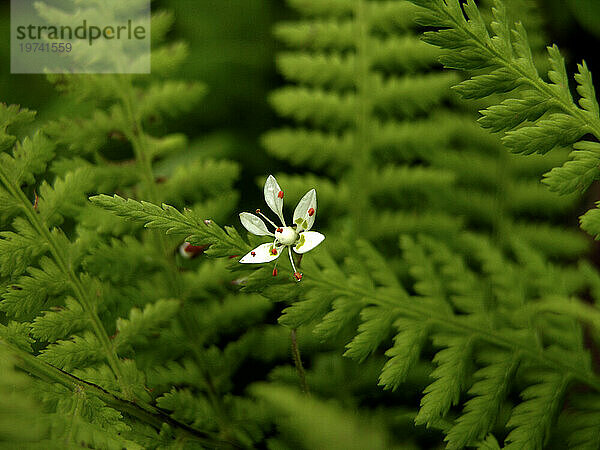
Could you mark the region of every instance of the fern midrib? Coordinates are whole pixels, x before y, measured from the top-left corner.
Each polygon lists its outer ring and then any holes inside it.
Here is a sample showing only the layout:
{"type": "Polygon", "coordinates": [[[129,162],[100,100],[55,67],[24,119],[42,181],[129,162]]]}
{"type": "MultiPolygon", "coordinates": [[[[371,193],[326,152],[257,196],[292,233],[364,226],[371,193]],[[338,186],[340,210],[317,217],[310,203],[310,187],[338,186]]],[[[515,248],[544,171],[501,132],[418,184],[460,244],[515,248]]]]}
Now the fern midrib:
{"type": "MultiPolygon", "coordinates": [[[[199,235],[208,235],[212,238],[212,243],[217,242],[224,242],[223,236],[222,236],[212,230],[210,226],[203,226],[194,221],[188,220],[184,215],[182,220],[179,215],[174,217],[169,217],[170,220],[186,227],[192,230],[196,230],[199,235]]],[[[239,245],[225,232],[224,233],[228,240],[228,244],[230,245],[230,249],[234,252],[238,250],[242,252],[247,252],[252,248],[247,245],[243,247],[239,245]]],[[[165,216],[146,212],[147,216],[154,217],[158,220],[163,220],[165,216]]],[[[144,223],[151,223],[147,219],[144,223]]],[[[121,214],[118,211],[117,214],[121,214]]]]}
{"type": "Polygon", "coordinates": [[[93,383],[83,380],[57,368],[14,346],[0,339],[0,345],[16,357],[18,367],[25,371],[41,379],[61,385],[71,390],[75,388],[95,396],[109,406],[129,415],[161,431],[163,423],[167,423],[175,429],[179,435],[183,435],[195,440],[210,448],[226,448],[235,447],[232,443],[218,439],[210,433],[197,430],[172,418],[161,410],[141,401],[134,402],[121,398],[114,394],[93,383]]]}
{"type": "Polygon", "coordinates": [[[38,215],[34,212],[33,207],[26,197],[22,190],[11,182],[9,177],[5,174],[4,169],[0,166],[0,181],[14,198],[21,203],[21,206],[31,224],[42,238],[46,241],[50,248],[50,252],[60,269],[68,278],[72,288],[82,308],[89,317],[95,335],[99,339],[108,362],[124,395],[129,399],[132,395],[130,390],[124,382],[119,360],[113,347],[110,342],[109,337],[90,301],[83,286],[70,266],[65,260],[56,241],[50,232],[41,221],[38,215]]]}
{"type": "Polygon", "coordinates": [[[600,392],[600,378],[594,374],[584,372],[578,367],[571,366],[560,359],[554,358],[546,354],[544,350],[536,351],[523,346],[520,342],[511,339],[498,333],[456,320],[456,317],[443,315],[433,310],[421,307],[415,301],[396,299],[403,303],[399,305],[396,301],[383,297],[379,293],[335,283],[330,280],[325,281],[317,279],[313,274],[311,279],[312,283],[350,293],[360,297],[379,306],[396,309],[401,308],[403,315],[407,313],[420,320],[432,320],[441,327],[461,335],[477,335],[487,343],[517,351],[546,367],[555,369],[560,366],[564,372],[571,373],[575,379],[594,388],[600,392]]]}
{"type": "Polygon", "coordinates": [[[442,7],[440,11],[454,23],[456,28],[460,30],[472,38],[476,42],[494,59],[500,61],[502,65],[529,82],[529,84],[540,92],[543,93],[562,108],[564,112],[568,113],[572,116],[576,116],[583,125],[585,129],[593,133],[596,138],[600,140],[600,118],[595,117],[593,126],[589,124],[589,117],[579,108],[573,103],[567,103],[553,92],[551,88],[540,77],[532,78],[517,65],[513,67],[512,61],[507,59],[494,48],[489,46],[467,28],[463,27],[463,24],[456,21],[454,17],[442,7]]]}
{"type": "Polygon", "coordinates": [[[351,189],[353,201],[352,215],[354,219],[355,235],[361,235],[366,226],[364,217],[368,207],[368,191],[364,186],[369,165],[370,141],[369,143],[370,116],[372,107],[369,98],[369,72],[368,31],[367,9],[364,0],[355,0],[355,20],[357,25],[355,29],[356,51],[355,59],[356,69],[356,77],[358,112],[356,123],[356,136],[351,177],[351,189]]]}

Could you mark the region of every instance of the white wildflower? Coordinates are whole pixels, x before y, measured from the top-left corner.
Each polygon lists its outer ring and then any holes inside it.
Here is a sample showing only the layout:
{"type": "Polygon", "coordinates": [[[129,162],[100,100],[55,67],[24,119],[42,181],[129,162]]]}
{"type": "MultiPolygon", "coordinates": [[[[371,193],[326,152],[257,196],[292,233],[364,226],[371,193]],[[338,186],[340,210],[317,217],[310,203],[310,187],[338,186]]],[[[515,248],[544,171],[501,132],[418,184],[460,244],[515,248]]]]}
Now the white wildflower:
{"type": "Polygon", "coordinates": [[[314,223],[317,207],[316,192],[313,188],[305,194],[295,208],[292,226],[287,226],[283,214],[283,200],[284,194],[274,177],[270,174],[265,183],[264,190],[265,201],[269,207],[280,219],[282,226],[277,225],[258,210],[256,212],[259,216],[245,212],[239,214],[242,225],[251,233],[260,236],[270,236],[274,237],[273,243],[265,243],[252,250],[241,259],[239,263],[262,263],[274,261],[287,249],[291,264],[294,271],[294,276],[297,281],[302,280],[302,274],[296,270],[292,250],[299,254],[306,253],[320,244],[326,237],[320,233],[310,230],[314,223]],[[274,232],[270,232],[262,218],[274,227],[274,232]]]}

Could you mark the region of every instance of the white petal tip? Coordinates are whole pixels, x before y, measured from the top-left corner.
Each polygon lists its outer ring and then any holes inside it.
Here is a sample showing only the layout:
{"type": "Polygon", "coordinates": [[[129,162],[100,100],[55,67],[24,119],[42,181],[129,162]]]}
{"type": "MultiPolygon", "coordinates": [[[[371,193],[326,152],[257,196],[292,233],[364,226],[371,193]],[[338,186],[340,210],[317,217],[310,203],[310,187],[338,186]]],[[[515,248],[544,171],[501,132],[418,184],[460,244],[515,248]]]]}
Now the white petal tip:
{"type": "Polygon", "coordinates": [[[298,243],[294,248],[294,252],[301,254],[305,253],[313,249],[319,245],[324,241],[325,237],[323,234],[317,232],[311,231],[305,231],[300,233],[300,238],[298,243]]]}

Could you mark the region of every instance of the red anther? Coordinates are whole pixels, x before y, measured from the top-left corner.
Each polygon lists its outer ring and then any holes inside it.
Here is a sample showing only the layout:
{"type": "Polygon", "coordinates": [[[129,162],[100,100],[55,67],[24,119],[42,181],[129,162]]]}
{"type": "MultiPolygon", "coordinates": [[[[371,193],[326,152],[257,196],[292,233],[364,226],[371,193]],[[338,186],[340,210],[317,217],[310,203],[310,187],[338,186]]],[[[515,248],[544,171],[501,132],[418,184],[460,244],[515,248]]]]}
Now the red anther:
{"type": "Polygon", "coordinates": [[[261,212],[261,210],[260,209],[256,209],[255,213],[256,211],[256,214],[260,214],[261,212]]]}
{"type": "Polygon", "coordinates": [[[314,208],[310,208],[308,211],[308,214],[309,216],[313,216],[315,212],[315,209],[314,208]]]}
{"type": "Polygon", "coordinates": [[[272,248],[271,250],[271,254],[273,255],[277,255],[277,250],[276,248],[272,248]]]}
{"type": "Polygon", "coordinates": [[[274,277],[277,276],[278,272],[277,268],[275,267],[273,270],[272,274],[274,277]]]}
{"type": "Polygon", "coordinates": [[[302,279],[302,275],[303,277],[302,273],[298,272],[294,272],[294,277],[297,281],[301,281],[302,279]]]}
{"type": "Polygon", "coordinates": [[[276,229],[277,232],[282,233],[283,231],[284,230],[280,227],[276,229]]]}
{"type": "Polygon", "coordinates": [[[251,254],[253,257],[256,256],[256,252],[252,251],[251,254]]]}
{"type": "Polygon", "coordinates": [[[278,194],[278,198],[283,199],[284,195],[283,191],[279,191],[278,194]]]}

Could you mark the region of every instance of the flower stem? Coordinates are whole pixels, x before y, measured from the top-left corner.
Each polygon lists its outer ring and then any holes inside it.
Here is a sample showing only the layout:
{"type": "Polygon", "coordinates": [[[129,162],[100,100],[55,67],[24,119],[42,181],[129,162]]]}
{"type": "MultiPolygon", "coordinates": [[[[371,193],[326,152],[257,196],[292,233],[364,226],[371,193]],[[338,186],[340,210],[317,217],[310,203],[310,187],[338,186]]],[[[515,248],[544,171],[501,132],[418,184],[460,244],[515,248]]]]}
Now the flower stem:
{"type": "Polygon", "coordinates": [[[303,367],[297,340],[297,332],[296,328],[293,328],[290,333],[292,353],[295,365],[300,380],[300,384],[303,394],[310,395],[308,384],[307,384],[305,371],[303,367]]]}

